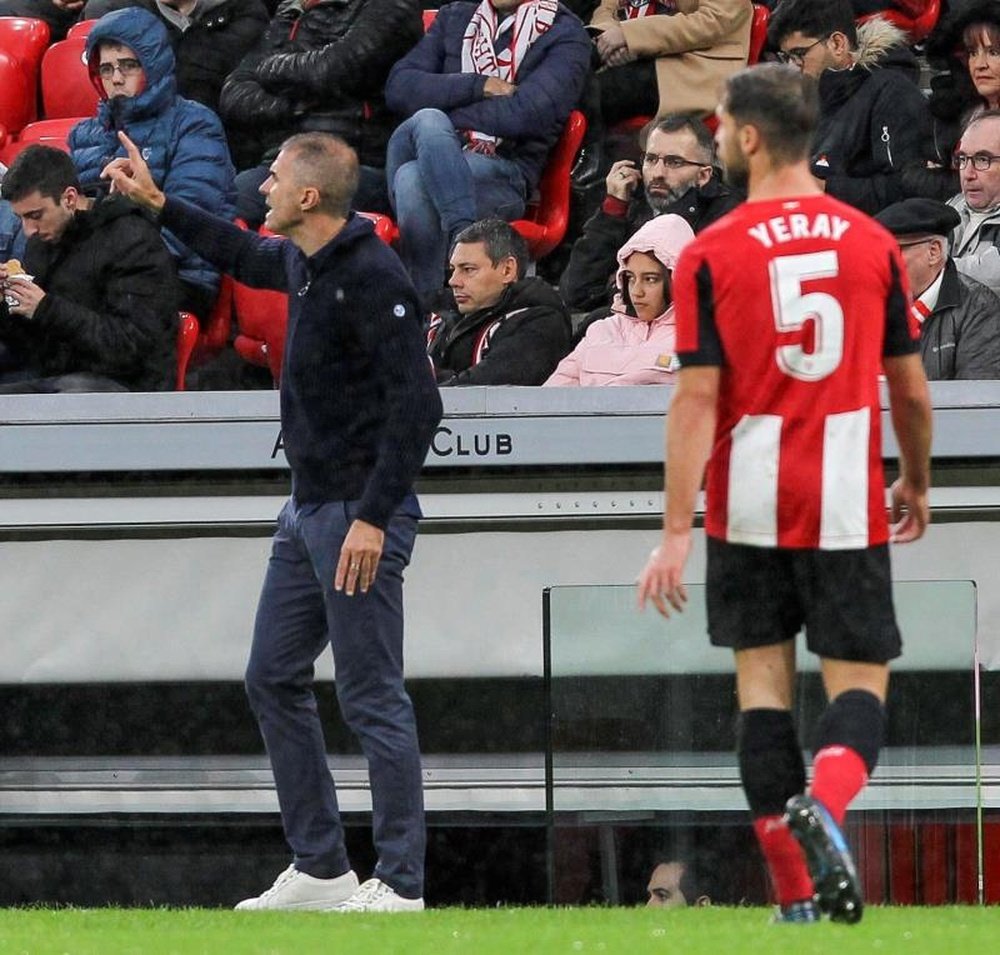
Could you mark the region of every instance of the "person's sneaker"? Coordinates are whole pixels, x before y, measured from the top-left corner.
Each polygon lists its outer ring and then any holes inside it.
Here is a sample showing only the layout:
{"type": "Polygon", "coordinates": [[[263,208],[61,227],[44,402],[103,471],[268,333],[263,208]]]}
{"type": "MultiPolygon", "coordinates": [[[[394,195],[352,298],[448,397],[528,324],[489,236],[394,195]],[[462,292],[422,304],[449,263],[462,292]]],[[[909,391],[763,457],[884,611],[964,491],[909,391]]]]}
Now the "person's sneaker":
{"type": "Polygon", "coordinates": [[[353,895],[335,910],[339,912],[410,912],[421,911],[425,908],[423,898],[411,899],[401,897],[387,884],[374,877],[364,882],[353,895]]]}
{"type": "Polygon", "coordinates": [[[776,908],[771,920],[772,924],[802,924],[819,922],[821,918],[821,912],[816,902],[811,899],[793,902],[776,908]]]}
{"type": "Polygon", "coordinates": [[[235,906],[236,910],[333,910],[354,896],[358,890],[358,878],[352,869],[337,878],[325,879],[316,878],[298,870],[292,864],[279,875],[272,886],[257,897],[243,900],[235,906]]]}
{"type": "Polygon", "coordinates": [[[863,915],[863,902],[860,884],[845,838],[826,808],[817,800],[807,795],[799,795],[791,798],[786,805],[785,820],[793,835],[803,848],[819,906],[834,921],[856,924],[863,915]]]}

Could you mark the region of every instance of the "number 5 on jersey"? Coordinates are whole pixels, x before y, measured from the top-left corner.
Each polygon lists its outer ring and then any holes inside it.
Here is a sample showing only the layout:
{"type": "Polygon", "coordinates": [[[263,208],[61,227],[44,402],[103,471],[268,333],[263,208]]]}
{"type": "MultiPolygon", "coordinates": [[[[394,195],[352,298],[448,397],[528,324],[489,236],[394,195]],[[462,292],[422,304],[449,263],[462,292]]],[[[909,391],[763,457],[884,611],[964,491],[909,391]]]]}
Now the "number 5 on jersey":
{"type": "Polygon", "coordinates": [[[840,364],[843,356],[844,324],[842,307],[834,296],[826,292],[803,292],[803,285],[808,282],[837,276],[839,268],[837,251],[827,251],[777,257],[769,263],[773,316],[778,332],[793,332],[801,330],[809,320],[813,322],[814,349],[807,353],[800,343],[779,346],[776,351],[776,361],[783,373],[802,381],[819,381],[833,373],[840,364]]]}

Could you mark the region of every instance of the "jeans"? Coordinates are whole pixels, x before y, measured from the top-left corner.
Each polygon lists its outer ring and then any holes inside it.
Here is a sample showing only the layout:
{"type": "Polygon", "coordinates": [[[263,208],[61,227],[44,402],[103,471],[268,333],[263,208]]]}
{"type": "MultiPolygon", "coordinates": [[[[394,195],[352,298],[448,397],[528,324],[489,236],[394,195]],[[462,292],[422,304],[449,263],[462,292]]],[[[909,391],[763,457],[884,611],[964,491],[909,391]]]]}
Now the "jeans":
{"type": "Polygon", "coordinates": [[[422,109],[396,128],[388,144],[386,170],[390,200],[395,211],[400,232],[400,255],[423,301],[430,299],[443,285],[446,260],[450,246],[458,232],[478,219],[494,216],[510,221],[522,215],[525,207],[527,185],[520,169],[512,160],[464,150],[462,140],[445,113],[435,109],[422,109]]]}
{"type": "Polygon", "coordinates": [[[246,680],[247,693],[270,757],[286,839],[293,851],[295,867],[317,878],[333,878],[350,870],[335,790],[313,689],[315,660],[330,646],[333,652],[337,698],[344,721],[359,741],[368,763],[373,809],[372,827],[378,862],[374,874],[403,897],[422,897],[425,842],[421,765],[414,712],[403,682],[403,571],[410,558],[419,512],[415,497],[408,498],[389,522],[375,580],[367,594],[346,595],[333,589],[334,574],[342,544],[356,512],[357,501],[299,504],[292,496],[280,514],[258,608],[246,680]]]}
{"type": "MultiPolygon", "coordinates": [[[[265,198],[260,192],[260,187],[269,175],[269,164],[262,164],[239,173],[235,178],[236,196],[236,215],[253,230],[257,230],[263,222],[267,212],[265,198]]],[[[359,169],[359,184],[351,205],[356,211],[390,214],[391,210],[386,190],[385,172],[381,169],[362,165],[359,169]]]]}

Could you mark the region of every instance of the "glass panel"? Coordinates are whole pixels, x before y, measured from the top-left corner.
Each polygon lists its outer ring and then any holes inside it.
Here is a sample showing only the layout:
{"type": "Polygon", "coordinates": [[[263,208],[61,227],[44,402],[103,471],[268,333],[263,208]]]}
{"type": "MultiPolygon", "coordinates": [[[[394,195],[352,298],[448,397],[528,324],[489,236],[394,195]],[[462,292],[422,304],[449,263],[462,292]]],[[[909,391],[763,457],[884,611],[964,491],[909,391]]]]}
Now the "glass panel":
{"type": "MultiPolygon", "coordinates": [[[[633,586],[550,587],[545,596],[546,676],[548,707],[547,797],[550,823],[549,891],[555,903],[603,902],[631,904],[644,901],[649,876],[675,877],[679,867],[655,865],[681,860],[701,878],[684,880],[688,893],[712,895],[717,902],[767,902],[767,882],[749,823],[735,756],[736,703],[731,651],[711,647],[707,639],[703,585],[689,586],[689,609],[665,622],[653,609],[637,613],[633,586]]],[[[904,638],[904,656],[893,665],[887,745],[871,784],[856,802],[847,827],[870,902],[926,902],[975,901],[980,877],[977,784],[975,673],[976,593],[971,581],[908,581],[895,583],[896,612],[904,638]]],[[[815,657],[805,652],[802,635],[795,715],[804,749],[826,703],[815,657]]]]}

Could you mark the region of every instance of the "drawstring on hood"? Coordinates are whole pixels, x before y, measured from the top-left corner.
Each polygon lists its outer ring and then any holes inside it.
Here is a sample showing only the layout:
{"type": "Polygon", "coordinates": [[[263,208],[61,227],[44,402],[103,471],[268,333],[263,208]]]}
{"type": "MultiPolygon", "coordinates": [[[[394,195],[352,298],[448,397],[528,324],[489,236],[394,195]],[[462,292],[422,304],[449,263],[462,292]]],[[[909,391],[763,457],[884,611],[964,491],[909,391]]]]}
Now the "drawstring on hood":
{"type": "Polygon", "coordinates": [[[685,219],[675,214],[662,214],[651,219],[642,226],[622,245],[617,254],[618,267],[615,278],[616,290],[611,310],[635,319],[629,310],[630,304],[624,279],[625,263],[634,252],[642,252],[652,256],[671,273],[674,269],[681,251],[695,237],[691,227],[685,219]]]}

